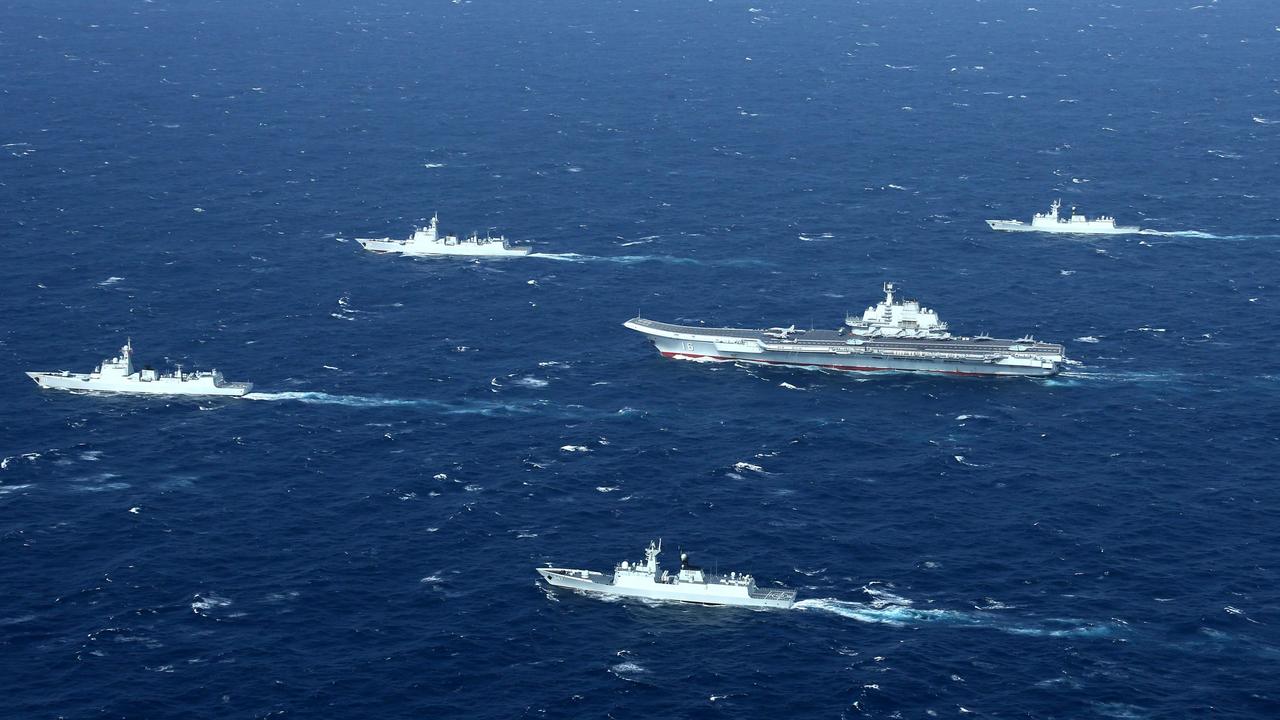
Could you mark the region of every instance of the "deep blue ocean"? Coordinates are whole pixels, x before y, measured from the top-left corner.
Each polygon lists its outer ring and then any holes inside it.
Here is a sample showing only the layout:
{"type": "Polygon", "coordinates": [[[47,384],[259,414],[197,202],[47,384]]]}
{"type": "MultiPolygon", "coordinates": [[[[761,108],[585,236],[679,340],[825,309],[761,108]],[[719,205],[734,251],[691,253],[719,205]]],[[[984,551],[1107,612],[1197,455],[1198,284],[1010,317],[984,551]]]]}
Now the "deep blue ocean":
{"type": "Polygon", "coordinates": [[[0,718],[76,718],[1274,718],[1280,715],[1280,352],[1280,12],[1263,0],[652,0],[305,0],[7,0],[0,16],[0,636],[0,718]],[[1079,364],[1049,381],[813,372],[667,360],[621,323],[636,314],[681,323],[832,328],[879,299],[888,279],[939,312],[955,331],[1061,341],[1079,364]],[[658,537],[702,562],[799,589],[796,609],[770,612],[601,600],[539,586],[540,564],[608,570],[658,537]],[[140,362],[208,369],[257,384],[251,399],[147,399],[40,391],[23,370],[89,370],[131,337],[140,362]],[[403,235],[437,211],[444,231],[502,233],[543,256],[482,263],[368,255],[351,238],[403,235]],[[1028,218],[1055,199],[1158,232],[1092,239],[989,231],[985,218],[1028,218]]]}

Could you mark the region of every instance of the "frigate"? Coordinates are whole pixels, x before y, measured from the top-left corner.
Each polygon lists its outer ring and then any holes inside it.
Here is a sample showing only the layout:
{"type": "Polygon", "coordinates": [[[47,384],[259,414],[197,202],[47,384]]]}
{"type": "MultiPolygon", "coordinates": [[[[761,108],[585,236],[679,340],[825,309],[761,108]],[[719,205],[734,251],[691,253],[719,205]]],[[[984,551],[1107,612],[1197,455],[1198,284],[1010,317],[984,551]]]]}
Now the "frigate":
{"type": "Polygon", "coordinates": [[[242,396],[250,392],[253,384],[245,382],[227,382],[218,370],[184,373],[180,364],[171,374],[162,374],[150,367],[135,368],[133,361],[133,349],[130,340],[121,349],[119,356],[104,360],[92,373],[73,373],[65,370],[52,372],[26,372],[28,376],[43,388],[93,392],[169,395],[242,396]]]}
{"type": "Polygon", "coordinates": [[[462,238],[451,235],[440,235],[438,228],[438,217],[434,214],[428,226],[419,228],[407,239],[378,238],[372,239],[356,239],[361,246],[370,252],[421,256],[515,257],[526,256],[532,251],[529,247],[510,245],[504,237],[481,237],[473,233],[470,237],[462,238]]]}
{"type": "Polygon", "coordinates": [[[661,540],[651,542],[646,550],[644,563],[622,561],[616,566],[612,575],[588,570],[560,568],[536,568],[546,582],[553,586],[612,596],[629,597],[710,605],[722,605],[761,608],[790,608],[795,602],[796,590],[784,588],[758,588],[752,575],[734,572],[723,574],[709,572],[690,563],[687,554],[681,554],[681,566],[678,574],[672,575],[658,566],[658,557],[661,551],[661,540]]]}
{"type": "Polygon", "coordinates": [[[841,371],[900,371],[985,376],[1050,376],[1059,372],[1067,361],[1063,345],[1038,341],[1029,336],[1014,340],[996,339],[986,335],[953,336],[934,310],[922,307],[916,299],[898,299],[895,283],[884,283],[885,299],[858,316],[848,315],[843,326],[836,330],[801,330],[794,326],[753,329],[676,325],[639,317],[624,322],[624,326],[648,336],[663,356],[676,359],[741,362],[830,369],[841,371]]]}
{"type": "Polygon", "coordinates": [[[1035,214],[1030,223],[1014,220],[987,220],[988,225],[995,230],[1022,232],[1038,232],[1080,234],[1126,234],[1139,233],[1141,229],[1135,226],[1117,226],[1114,218],[1105,215],[1090,219],[1083,215],[1077,214],[1074,209],[1068,218],[1060,217],[1061,200],[1054,200],[1048,212],[1035,214]]]}

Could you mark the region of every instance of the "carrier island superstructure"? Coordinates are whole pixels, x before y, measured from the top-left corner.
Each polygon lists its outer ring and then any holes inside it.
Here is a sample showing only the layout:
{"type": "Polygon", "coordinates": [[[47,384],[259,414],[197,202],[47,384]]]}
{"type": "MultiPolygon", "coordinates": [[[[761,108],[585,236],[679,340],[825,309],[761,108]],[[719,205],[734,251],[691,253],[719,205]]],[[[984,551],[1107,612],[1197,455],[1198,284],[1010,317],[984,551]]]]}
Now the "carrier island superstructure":
{"type": "Polygon", "coordinates": [[[648,544],[644,563],[623,561],[617,564],[612,575],[590,570],[559,568],[536,568],[538,572],[549,585],[605,595],[702,604],[785,609],[793,606],[797,591],[787,588],[758,588],[752,575],[735,572],[724,574],[709,572],[690,563],[686,554],[681,554],[681,566],[677,575],[659,568],[658,557],[661,552],[661,540],[648,544]]]}
{"type": "Polygon", "coordinates": [[[859,316],[850,315],[838,330],[800,330],[794,326],[763,329],[722,328],[669,324],[637,316],[623,325],[648,336],[664,357],[680,359],[727,361],[819,368],[843,371],[898,371],[983,376],[1050,376],[1059,372],[1067,361],[1063,345],[1038,341],[1028,336],[1013,340],[980,336],[953,336],[934,310],[923,307],[915,300],[898,298],[895,283],[884,283],[885,298],[859,316]]]}

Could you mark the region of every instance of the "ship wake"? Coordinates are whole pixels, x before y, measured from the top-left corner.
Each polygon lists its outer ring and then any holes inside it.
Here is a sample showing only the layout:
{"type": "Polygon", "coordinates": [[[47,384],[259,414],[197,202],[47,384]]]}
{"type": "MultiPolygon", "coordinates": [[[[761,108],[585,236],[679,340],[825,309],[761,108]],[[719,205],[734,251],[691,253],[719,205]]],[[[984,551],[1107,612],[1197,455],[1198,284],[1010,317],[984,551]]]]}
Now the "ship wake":
{"type": "Polygon", "coordinates": [[[915,608],[912,601],[872,588],[864,588],[873,598],[865,603],[828,598],[806,599],[798,601],[792,607],[797,610],[826,613],[859,622],[899,627],[915,627],[926,625],[985,628],[1016,635],[1051,637],[1107,637],[1116,633],[1123,624],[1120,620],[1103,623],[1090,622],[1077,619],[1051,618],[1030,622],[1006,618],[992,612],[968,611],[932,608],[915,608]]]}
{"type": "Polygon", "coordinates": [[[1159,236],[1163,237],[1231,241],[1268,240],[1280,239],[1280,235],[1274,234],[1237,234],[1221,235],[1194,230],[1178,231],[1164,231],[1152,229],[1141,229],[1138,234],[1159,236]]]}
{"type": "Polygon", "coordinates": [[[546,405],[542,402],[510,403],[501,403],[489,401],[471,401],[454,403],[425,399],[388,398],[376,396],[338,395],[321,392],[283,392],[269,393],[255,392],[244,395],[243,399],[259,401],[290,401],[308,404],[333,405],[361,408],[414,408],[434,410],[449,414],[507,415],[536,413],[546,405]]]}
{"type": "Polygon", "coordinates": [[[610,262],[624,264],[636,264],[648,262],[658,262],[671,264],[702,265],[700,261],[690,258],[662,255],[636,255],[602,256],[584,255],[576,253],[530,253],[527,257],[559,261],[586,263],[584,262],[610,262]]]}
{"type": "Polygon", "coordinates": [[[557,261],[582,263],[603,262],[630,265],[649,263],[662,263],[675,265],[740,267],[749,266],[763,266],[768,264],[758,259],[744,258],[705,261],[693,258],[667,255],[586,255],[575,253],[536,253],[530,253],[527,257],[557,261]]]}
{"type": "Polygon", "coordinates": [[[1180,379],[1180,374],[1172,372],[1148,371],[1099,371],[1069,370],[1061,373],[1057,376],[1046,381],[1049,385],[1058,384],[1074,384],[1074,382],[1102,382],[1106,383],[1119,382],[1148,383],[1174,382],[1180,379]]]}

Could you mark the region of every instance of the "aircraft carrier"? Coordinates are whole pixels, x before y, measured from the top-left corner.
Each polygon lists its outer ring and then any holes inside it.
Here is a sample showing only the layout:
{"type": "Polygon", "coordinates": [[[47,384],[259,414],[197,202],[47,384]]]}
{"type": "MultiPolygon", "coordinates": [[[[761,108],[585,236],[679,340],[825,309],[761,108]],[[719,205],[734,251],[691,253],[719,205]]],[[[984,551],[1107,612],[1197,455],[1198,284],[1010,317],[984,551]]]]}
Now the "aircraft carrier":
{"type": "Polygon", "coordinates": [[[898,298],[895,283],[884,283],[885,299],[859,316],[849,316],[838,330],[799,330],[794,326],[763,329],[722,328],[676,325],[636,316],[623,325],[648,336],[663,356],[677,359],[738,362],[807,367],[856,372],[889,371],[981,376],[1019,376],[1046,377],[1059,373],[1067,361],[1063,345],[1038,341],[1028,336],[1017,339],[996,339],[985,335],[953,336],[934,310],[922,307],[916,300],[898,298]]]}

